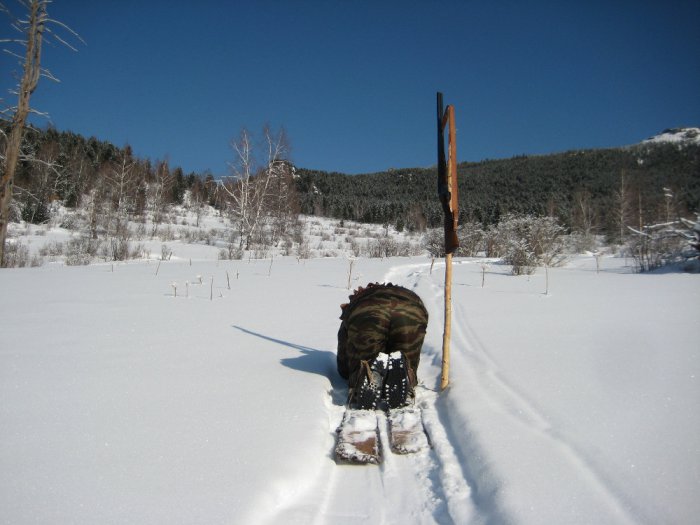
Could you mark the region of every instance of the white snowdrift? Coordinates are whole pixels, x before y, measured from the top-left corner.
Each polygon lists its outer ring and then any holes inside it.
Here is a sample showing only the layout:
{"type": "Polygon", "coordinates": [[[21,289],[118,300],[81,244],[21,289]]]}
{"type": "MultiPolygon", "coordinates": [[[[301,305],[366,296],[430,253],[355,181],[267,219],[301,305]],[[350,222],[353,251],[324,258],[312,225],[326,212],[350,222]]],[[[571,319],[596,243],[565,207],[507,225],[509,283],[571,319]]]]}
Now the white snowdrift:
{"type": "MultiPolygon", "coordinates": [[[[507,275],[507,268],[492,265],[482,289],[480,262],[459,259],[455,265],[451,387],[438,394],[444,267],[423,258],[355,261],[353,285],[389,280],[412,288],[422,296],[432,316],[419,374],[424,384],[417,393],[433,448],[429,453],[403,457],[390,454],[384,442],[385,463],[377,467],[336,466],[332,457],[335,428],[340,420],[346,391],[335,371],[335,343],[340,303],[347,299],[347,260],[277,258],[263,261],[163,261],[156,276],[156,262],[82,267],[53,266],[0,271],[0,521],[16,524],[413,523],[692,523],[700,516],[700,419],[698,415],[700,359],[700,277],[683,274],[634,275],[617,259],[605,259],[599,275],[593,258],[580,258],[563,268],[549,269],[549,295],[544,295],[544,273],[525,278],[507,275]]],[[[380,417],[380,431],[386,439],[386,418],[380,417]]]]}
{"type": "Polygon", "coordinates": [[[661,133],[641,142],[644,144],[655,143],[665,143],[688,144],[696,144],[700,143],[700,128],[694,127],[687,128],[676,128],[665,130],[661,133]]]}

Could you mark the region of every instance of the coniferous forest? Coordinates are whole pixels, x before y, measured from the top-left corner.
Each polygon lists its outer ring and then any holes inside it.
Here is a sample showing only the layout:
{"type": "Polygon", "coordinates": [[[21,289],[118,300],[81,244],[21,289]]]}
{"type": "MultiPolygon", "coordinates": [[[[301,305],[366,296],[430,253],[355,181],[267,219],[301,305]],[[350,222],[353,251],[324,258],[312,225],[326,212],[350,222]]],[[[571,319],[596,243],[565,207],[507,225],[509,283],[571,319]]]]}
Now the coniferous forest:
{"type": "MultiPolygon", "coordinates": [[[[459,164],[460,222],[474,222],[487,226],[495,224],[508,213],[553,217],[569,231],[606,235],[610,243],[619,241],[621,223],[634,227],[691,215],[700,209],[700,144],[644,143],[624,148],[572,151],[550,155],[528,156],[459,164]]],[[[39,223],[46,221],[52,202],[59,200],[68,208],[79,206],[86,196],[115,200],[128,189],[131,205],[136,213],[155,198],[147,192],[159,191],[155,200],[162,205],[181,203],[187,191],[198,201],[217,207],[223,205],[218,181],[209,173],[186,173],[166,162],[135,158],[129,146],[119,148],[107,142],[49,128],[42,130],[31,128],[25,135],[24,150],[28,159],[20,164],[15,185],[15,208],[25,221],[39,223]]],[[[310,170],[298,166],[294,171],[291,200],[300,213],[362,222],[392,225],[398,230],[421,231],[442,225],[442,211],[436,195],[436,168],[405,168],[369,174],[354,175],[310,170]]]]}
{"type": "MultiPolygon", "coordinates": [[[[684,216],[698,211],[700,203],[700,146],[660,143],[613,149],[586,150],[539,156],[523,156],[507,159],[458,164],[460,211],[460,222],[471,221],[487,226],[498,223],[500,218],[510,213],[553,217],[570,230],[604,234],[616,241],[621,220],[632,226],[684,216]]],[[[421,229],[442,225],[442,209],[436,197],[437,175],[435,168],[418,168],[351,176],[341,174],[298,169],[297,189],[303,213],[394,225],[398,228],[421,229]]]]}

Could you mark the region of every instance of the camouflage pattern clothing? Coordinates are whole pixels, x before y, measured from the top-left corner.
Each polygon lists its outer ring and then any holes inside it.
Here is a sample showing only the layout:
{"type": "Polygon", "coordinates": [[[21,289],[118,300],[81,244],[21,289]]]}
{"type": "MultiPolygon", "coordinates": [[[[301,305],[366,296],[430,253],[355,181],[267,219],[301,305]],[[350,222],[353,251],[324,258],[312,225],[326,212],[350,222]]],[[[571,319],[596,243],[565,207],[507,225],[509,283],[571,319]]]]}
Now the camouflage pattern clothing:
{"type": "Polygon", "coordinates": [[[381,352],[389,354],[398,351],[405,355],[410,367],[409,376],[412,388],[417,383],[416,376],[420,358],[420,353],[428,324],[428,313],[421,300],[414,292],[397,285],[372,283],[365,288],[360,288],[351,295],[349,303],[342,305],[341,324],[338,334],[337,366],[339,374],[350,382],[351,387],[356,384],[362,361],[371,361],[381,352]]]}

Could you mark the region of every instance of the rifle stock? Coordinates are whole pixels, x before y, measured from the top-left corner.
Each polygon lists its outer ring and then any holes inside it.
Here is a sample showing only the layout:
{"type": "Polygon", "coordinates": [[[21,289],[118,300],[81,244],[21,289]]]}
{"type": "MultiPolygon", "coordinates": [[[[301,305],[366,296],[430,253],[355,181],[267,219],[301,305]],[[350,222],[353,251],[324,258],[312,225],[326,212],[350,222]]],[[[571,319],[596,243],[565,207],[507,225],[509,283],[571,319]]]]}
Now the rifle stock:
{"type": "Polygon", "coordinates": [[[438,195],[442,205],[444,214],[445,254],[452,254],[459,246],[457,234],[457,221],[458,215],[456,173],[456,153],[454,117],[454,109],[451,105],[447,107],[447,112],[443,108],[443,94],[438,92],[437,97],[438,167],[438,195]],[[445,154],[444,127],[449,123],[449,131],[450,165],[448,166],[445,154]]]}

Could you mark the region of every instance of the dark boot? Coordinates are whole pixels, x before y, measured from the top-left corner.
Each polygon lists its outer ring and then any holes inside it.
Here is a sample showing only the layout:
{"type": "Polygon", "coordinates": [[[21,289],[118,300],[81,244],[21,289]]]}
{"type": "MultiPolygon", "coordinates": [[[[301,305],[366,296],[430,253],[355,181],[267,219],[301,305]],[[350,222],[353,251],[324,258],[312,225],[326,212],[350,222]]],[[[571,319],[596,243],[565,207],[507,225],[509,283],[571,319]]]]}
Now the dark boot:
{"type": "Polygon", "coordinates": [[[349,407],[359,409],[368,409],[372,410],[376,409],[382,394],[382,386],[385,373],[385,360],[377,358],[370,361],[362,360],[355,387],[350,389],[349,398],[349,407]]]}
{"type": "Polygon", "coordinates": [[[412,403],[414,399],[413,388],[413,384],[416,380],[411,377],[415,377],[405,356],[399,352],[395,352],[390,354],[384,381],[383,390],[383,396],[386,400],[389,408],[398,408],[412,403]]]}

